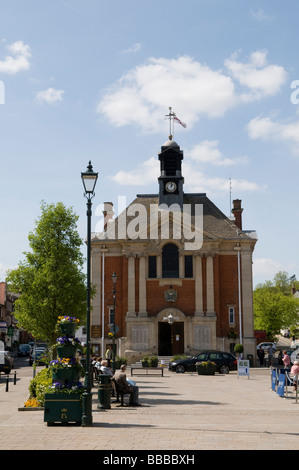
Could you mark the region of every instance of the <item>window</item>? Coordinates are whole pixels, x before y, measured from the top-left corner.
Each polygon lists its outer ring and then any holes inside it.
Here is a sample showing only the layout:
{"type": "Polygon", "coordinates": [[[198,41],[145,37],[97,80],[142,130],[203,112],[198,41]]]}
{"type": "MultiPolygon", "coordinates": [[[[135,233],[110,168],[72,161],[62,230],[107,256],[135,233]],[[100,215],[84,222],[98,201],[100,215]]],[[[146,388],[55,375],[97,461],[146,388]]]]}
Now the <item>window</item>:
{"type": "Polygon", "coordinates": [[[193,259],[192,255],[187,255],[183,258],[185,258],[185,278],[192,278],[193,276],[193,259]]]}
{"type": "Polygon", "coordinates": [[[229,324],[235,324],[235,307],[229,307],[229,324]]]}
{"type": "Polygon", "coordinates": [[[169,243],[164,246],[162,252],[162,277],[165,278],[178,278],[179,276],[179,255],[178,248],[175,244],[169,243]]]}
{"type": "Polygon", "coordinates": [[[156,256],[149,256],[148,259],[148,277],[151,278],[156,278],[157,276],[157,260],[156,256]]]}

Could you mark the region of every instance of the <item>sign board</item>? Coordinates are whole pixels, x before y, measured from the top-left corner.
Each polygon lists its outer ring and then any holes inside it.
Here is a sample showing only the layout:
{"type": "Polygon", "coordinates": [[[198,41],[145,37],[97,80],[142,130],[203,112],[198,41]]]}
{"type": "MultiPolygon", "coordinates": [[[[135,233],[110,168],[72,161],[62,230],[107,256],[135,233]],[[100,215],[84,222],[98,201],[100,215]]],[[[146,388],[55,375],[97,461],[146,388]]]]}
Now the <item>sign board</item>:
{"type": "Polygon", "coordinates": [[[248,360],[244,360],[242,359],[237,361],[238,363],[238,378],[241,374],[241,376],[248,376],[249,379],[250,367],[250,361],[248,360]]]}
{"type": "Polygon", "coordinates": [[[271,387],[273,391],[276,391],[276,387],[277,379],[276,369],[274,369],[272,370],[271,381],[271,387]]]}
{"type": "Polygon", "coordinates": [[[278,382],[277,393],[278,395],[283,397],[284,396],[284,392],[285,384],[286,380],[285,373],[280,373],[279,376],[278,382]]]}
{"type": "Polygon", "coordinates": [[[94,338],[100,338],[101,336],[101,329],[100,325],[92,325],[91,328],[91,337],[94,338]]]}

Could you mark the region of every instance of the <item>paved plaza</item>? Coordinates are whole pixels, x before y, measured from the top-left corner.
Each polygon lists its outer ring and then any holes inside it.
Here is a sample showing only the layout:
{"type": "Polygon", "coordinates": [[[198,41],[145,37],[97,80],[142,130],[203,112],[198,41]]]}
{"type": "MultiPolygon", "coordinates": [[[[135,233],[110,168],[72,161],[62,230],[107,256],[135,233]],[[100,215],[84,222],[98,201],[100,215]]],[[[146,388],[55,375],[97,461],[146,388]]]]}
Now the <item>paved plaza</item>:
{"type": "Polygon", "coordinates": [[[97,387],[93,388],[93,423],[92,427],[68,426],[47,426],[43,419],[43,411],[21,411],[28,394],[28,386],[32,376],[32,367],[16,369],[17,377],[15,386],[13,380],[13,370],[7,392],[5,376],[0,376],[0,450],[127,450],[176,450],[181,451],[204,450],[247,450],[280,449],[289,450],[297,448],[299,435],[299,400],[296,404],[295,393],[290,389],[287,397],[280,397],[271,390],[270,370],[266,368],[251,368],[250,377],[238,376],[237,372],[232,372],[227,375],[200,376],[195,373],[176,374],[164,369],[164,376],[139,375],[133,378],[139,386],[141,408],[117,407],[112,397],[111,409],[99,410],[97,387]]]}

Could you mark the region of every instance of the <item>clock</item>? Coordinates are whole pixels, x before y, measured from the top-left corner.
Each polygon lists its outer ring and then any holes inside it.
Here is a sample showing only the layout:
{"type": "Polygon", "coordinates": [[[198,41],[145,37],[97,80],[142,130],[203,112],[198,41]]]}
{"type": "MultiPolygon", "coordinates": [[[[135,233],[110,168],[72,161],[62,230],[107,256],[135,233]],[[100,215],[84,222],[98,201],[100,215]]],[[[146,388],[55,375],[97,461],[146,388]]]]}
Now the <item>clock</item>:
{"type": "Polygon", "coordinates": [[[167,192],[174,193],[172,192],[176,191],[177,187],[176,183],[172,181],[170,181],[166,183],[165,188],[167,192]]]}

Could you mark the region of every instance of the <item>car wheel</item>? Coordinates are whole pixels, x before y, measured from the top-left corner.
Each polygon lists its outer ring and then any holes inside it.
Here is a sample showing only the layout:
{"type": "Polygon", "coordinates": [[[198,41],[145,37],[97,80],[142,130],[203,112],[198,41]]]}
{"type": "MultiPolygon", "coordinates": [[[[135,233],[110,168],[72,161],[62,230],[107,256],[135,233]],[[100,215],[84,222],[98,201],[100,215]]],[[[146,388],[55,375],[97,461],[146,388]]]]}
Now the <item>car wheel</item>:
{"type": "Polygon", "coordinates": [[[183,365],[177,365],[176,368],[176,373],[184,373],[185,371],[185,366],[183,365]]]}
{"type": "Polygon", "coordinates": [[[221,367],[220,365],[219,372],[222,374],[228,374],[230,370],[228,366],[226,365],[222,365],[221,367]]]}

